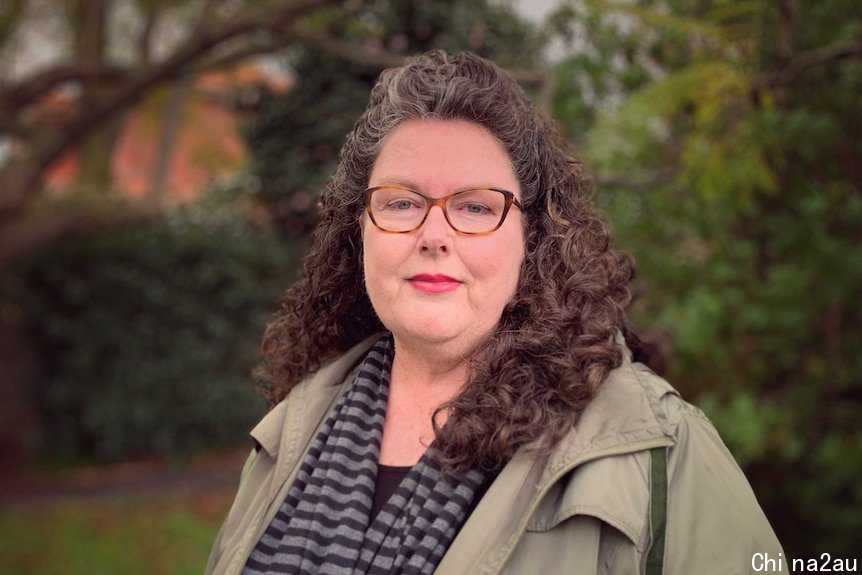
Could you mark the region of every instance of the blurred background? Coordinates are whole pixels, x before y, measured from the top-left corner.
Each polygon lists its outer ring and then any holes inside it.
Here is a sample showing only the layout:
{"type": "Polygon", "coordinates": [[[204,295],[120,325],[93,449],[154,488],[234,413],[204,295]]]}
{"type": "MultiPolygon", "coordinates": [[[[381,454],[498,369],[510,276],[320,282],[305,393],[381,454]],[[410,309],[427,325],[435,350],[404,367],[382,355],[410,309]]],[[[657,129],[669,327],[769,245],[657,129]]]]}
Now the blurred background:
{"type": "Polygon", "coordinates": [[[855,556],[862,530],[862,305],[862,4],[856,0],[520,0],[0,0],[0,543],[0,573],[199,573],[228,506],[249,444],[246,433],[265,410],[248,372],[255,366],[263,326],[298,269],[315,217],[317,196],[334,167],[342,140],[366,104],[369,89],[381,70],[425,49],[473,50],[507,67],[571,143],[595,181],[596,201],[613,223],[617,243],[640,262],[630,313],[674,386],[711,416],[751,482],[789,557],[855,556]]]}

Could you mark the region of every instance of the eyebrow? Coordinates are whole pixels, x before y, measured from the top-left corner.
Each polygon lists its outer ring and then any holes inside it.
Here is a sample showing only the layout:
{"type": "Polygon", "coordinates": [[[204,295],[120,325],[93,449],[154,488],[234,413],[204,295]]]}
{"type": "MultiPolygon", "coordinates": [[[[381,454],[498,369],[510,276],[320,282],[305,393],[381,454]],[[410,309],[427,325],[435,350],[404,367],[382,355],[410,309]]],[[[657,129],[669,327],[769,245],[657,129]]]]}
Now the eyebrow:
{"type": "MultiPolygon", "coordinates": [[[[428,193],[410,179],[399,176],[393,176],[382,179],[373,186],[369,182],[368,187],[378,187],[390,185],[403,187],[422,194],[428,193]]],[[[457,193],[468,190],[487,189],[508,190],[508,188],[491,184],[485,184],[481,185],[469,185],[458,187],[449,193],[457,193]]],[[[518,198],[520,195],[520,188],[518,192],[512,191],[518,198]]]]}
{"type": "Polygon", "coordinates": [[[384,178],[378,183],[372,186],[369,180],[368,187],[376,187],[390,185],[395,185],[407,188],[414,190],[419,191],[419,187],[412,181],[406,178],[396,176],[384,178]]]}

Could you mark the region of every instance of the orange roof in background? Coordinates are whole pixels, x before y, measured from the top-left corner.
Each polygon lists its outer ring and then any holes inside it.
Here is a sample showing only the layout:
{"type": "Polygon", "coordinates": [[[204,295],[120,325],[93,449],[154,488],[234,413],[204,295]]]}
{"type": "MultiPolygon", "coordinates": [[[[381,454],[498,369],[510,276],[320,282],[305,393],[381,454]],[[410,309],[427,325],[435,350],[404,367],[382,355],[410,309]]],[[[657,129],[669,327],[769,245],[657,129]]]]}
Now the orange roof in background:
{"type": "MultiPolygon", "coordinates": [[[[164,187],[165,196],[178,201],[191,201],[197,198],[208,183],[221,176],[236,172],[246,163],[247,151],[238,130],[243,117],[232,105],[242,90],[262,85],[276,92],[288,91],[292,83],[286,74],[273,74],[254,64],[241,64],[224,71],[209,72],[196,77],[183,103],[180,125],[175,134],[164,187]]],[[[136,198],[144,197],[153,190],[158,151],[161,144],[167,89],[141,103],[126,116],[111,161],[114,189],[129,197],[136,198]]],[[[78,164],[78,152],[71,152],[51,167],[46,177],[46,187],[55,192],[65,192],[74,183],[78,164]]],[[[74,104],[68,96],[61,100],[54,98],[46,103],[47,115],[61,124],[73,117],[74,104]]]]}
{"type": "MultiPolygon", "coordinates": [[[[243,166],[247,156],[243,141],[238,135],[238,118],[229,107],[215,102],[195,101],[187,104],[181,129],[177,132],[169,160],[164,191],[165,195],[175,199],[188,201],[196,199],[207,183],[219,176],[235,172],[243,166]]],[[[116,146],[112,160],[112,168],[116,187],[129,197],[140,198],[151,192],[161,138],[161,125],[154,126],[146,113],[133,113],[126,120],[123,132],[116,146]]]]}
{"type": "Polygon", "coordinates": [[[283,93],[289,90],[293,84],[292,78],[286,73],[273,73],[262,67],[250,64],[234,66],[229,69],[204,73],[198,76],[195,85],[198,89],[217,92],[230,92],[240,88],[262,85],[277,93],[283,93]]]}

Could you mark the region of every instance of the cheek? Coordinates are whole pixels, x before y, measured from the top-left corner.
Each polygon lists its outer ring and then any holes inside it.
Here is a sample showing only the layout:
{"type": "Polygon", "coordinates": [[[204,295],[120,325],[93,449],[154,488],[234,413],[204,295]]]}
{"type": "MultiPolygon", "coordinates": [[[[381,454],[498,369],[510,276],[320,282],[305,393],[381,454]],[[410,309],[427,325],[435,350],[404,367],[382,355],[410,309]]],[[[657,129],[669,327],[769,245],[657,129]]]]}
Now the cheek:
{"type": "Polygon", "coordinates": [[[373,281],[377,274],[375,271],[375,247],[368,237],[364,230],[362,232],[362,247],[361,251],[363,279],[368,293],[372,297],[374,288],[373,281]]]}
{"type": "Polygon", "coordinates": [[[362,263],[366,288],[370,295],[375,286],[375,281],[379,276],[378,255],[375,244],[366,240],[363,243],[362,263]]]}
{"type": "Polygon", "coordinates": [[[392,296],[388,293],[397,288],[397,280],[399,276],[399,265],[403,258],[404,247],[400,244],[398,237],[385,237],[369,225],[364,231],[362,246],[362,264],[366,289],[370,297],[379,301],[392,296]]]}
{"type": "Polygon", "coordinates": [[[489,283],[494,289],[505,290],[507,299],[515,292],[524,256],[523,245],[518,241],[492,242],[486,249],[478,250],[471,255],[471,266],[474,277],[478,280],[489,283]]]}

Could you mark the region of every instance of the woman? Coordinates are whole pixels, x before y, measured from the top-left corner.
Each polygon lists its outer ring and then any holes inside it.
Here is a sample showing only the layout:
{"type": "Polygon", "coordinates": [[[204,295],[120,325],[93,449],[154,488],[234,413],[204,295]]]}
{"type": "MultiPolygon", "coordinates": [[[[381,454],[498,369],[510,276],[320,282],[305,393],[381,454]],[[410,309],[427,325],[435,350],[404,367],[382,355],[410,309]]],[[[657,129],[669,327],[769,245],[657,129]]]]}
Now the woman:
{"type": "Polygon", "coordinates": [[[271,411],[252,433],[257,447],[246,467],[237,498],[215,544],[208,567],[210,573],[735,573],[751,571],[752,554],[782,552],[746,481],[709,422],[668,385],[630,357],[638,342],[623,315],[633,268],[627,255],[610,249],[608,227],[590,204],[588,184],[548,123],[534,111],[515,82],[495,65],[469,53],[453,57],[434,51],[381,75],[366,110],[344,144],[339,167],[329,186],[302,278],[287,292],[281,312],[264,335],[264,375],[271,411]]]}

